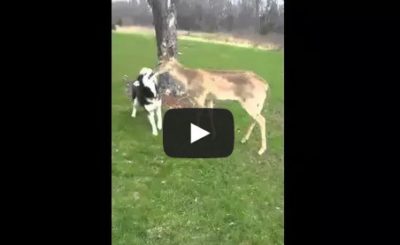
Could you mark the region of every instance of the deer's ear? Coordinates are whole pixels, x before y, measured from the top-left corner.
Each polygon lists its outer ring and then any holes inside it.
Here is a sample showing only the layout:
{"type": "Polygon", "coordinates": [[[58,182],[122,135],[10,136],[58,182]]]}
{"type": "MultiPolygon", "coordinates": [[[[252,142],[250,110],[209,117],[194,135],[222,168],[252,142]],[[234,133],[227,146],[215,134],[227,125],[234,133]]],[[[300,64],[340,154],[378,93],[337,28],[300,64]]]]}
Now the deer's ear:
{"type": "Polygon", "coordinates": [[[159,57],[159,62],[166,61],[169,59],[167,55],[164,53],[160,55],[162,56],[159,57]]]}

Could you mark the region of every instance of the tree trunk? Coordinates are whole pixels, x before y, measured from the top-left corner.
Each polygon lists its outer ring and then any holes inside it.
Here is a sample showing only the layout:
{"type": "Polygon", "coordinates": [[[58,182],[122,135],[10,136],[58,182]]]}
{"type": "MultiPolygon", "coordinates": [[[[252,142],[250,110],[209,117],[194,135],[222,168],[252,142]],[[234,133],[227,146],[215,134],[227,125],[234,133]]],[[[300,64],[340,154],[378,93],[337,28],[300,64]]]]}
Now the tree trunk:
{"type": "Polygon", "coordinates": [[[255,3],[255,24],[256,32],[259,33],[261,28],[260,13],[259,15],[260,5],[260,0],[256,0],[255,3]]]}
{"type": "MultiPolygon", "coordinates": [[[[177,57],[177,12],[175,2],[175,0],[148,0],[149,5],[152,9],[153,15],[153,23],[155,28],[157,45],[157,53],[159,60],[161,56],[173,57],[177,57]]],[[[167,73],[159,75],[159,85],[160,93],[163,94],[164,101],[168,101],[168,97],[173,98],[171,97],[179,96],[183,93],[183,89],[178,82],[173,79],[167,73]],[[168,89],[170,95],[165,94],[168,89]]]]}
{"type": "Polygon", "coordinates": [[[177,53],[177,16],[175,2],[175,0],[147,0],[152,9],[153,13],[153,23],[155,27],[156,36],[157,44],[157,53],[158,57],[165,55],[169,57],[175,57],[177,53]]]}

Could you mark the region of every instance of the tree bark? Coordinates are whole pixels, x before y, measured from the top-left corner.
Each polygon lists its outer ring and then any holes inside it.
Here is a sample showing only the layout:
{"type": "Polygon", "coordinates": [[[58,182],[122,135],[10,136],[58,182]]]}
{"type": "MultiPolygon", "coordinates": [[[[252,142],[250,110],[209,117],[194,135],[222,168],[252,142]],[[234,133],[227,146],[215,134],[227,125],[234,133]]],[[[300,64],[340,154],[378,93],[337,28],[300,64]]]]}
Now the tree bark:
{"type": "MultiPolygon", "coordinates": [[[[147,0],[149,4],[152,9],[153,17],[153,24],[155,28],[156,37],[157,45],[157,55],[159,60],[162,56],[173,57],[177,57],[177,12],[175,0],[147,0]]],[[[159,75],[159,88],[161,93],[163,94],[164,100],[168,97],[172,97],[179,96],[183,93],[183,89],[178,82],[173,79],[167,73],[159,75]],[[169,89],[169,95],[165,92],[169,89]]]]}
{"type": "Polygon", "coordinates": [[[260,13],[259,15],[260,5],[260,0],[255,0],[255,20],[256,32],[259,33],[261,28],[260,13]]]}
{"type": "Polygon", "coordinates": [[[176,9],[175,0],[147,0],[152,9],[153,13],[153,23],[155,27],[156,36],[157,44],[157,53],[158,57],[165,56],[172,57],[176,57],[177,51],[177,13],[176,9]]]}

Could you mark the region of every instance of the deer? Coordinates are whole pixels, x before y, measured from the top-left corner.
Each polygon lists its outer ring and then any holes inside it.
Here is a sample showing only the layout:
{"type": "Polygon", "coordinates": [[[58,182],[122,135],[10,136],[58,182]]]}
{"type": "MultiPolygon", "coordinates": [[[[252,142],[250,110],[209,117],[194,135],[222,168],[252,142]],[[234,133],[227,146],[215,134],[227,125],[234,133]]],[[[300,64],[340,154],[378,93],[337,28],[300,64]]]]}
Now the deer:
{"type": "Polygon", "coordinates": [[[257,153],[261,155],[267,150],[266,127],[266,121],[264,117],[261,113],[263,109],[265,101],[267,97],[267,93],[270,89],[267,81],[262,78],[252,71],[240,70],[222,70],[202,69],[198,68],[194,69],[185,67],[174,57],[170,57],[166,55],[162,55],[159,59],[159,61],[154,70],[155,75],[160,75],[167,72],[174,80],[178,81],[197,107],[202,108],[214,108],[214,101],[218,101],[229,100],[238,101],[241,106],[249,115],[253,120],[250,124],[246,133],[241,140],[241,143],[246,143],[249,139],[256,124],[258,124],[261,132],[261,146],[257,153]]]}

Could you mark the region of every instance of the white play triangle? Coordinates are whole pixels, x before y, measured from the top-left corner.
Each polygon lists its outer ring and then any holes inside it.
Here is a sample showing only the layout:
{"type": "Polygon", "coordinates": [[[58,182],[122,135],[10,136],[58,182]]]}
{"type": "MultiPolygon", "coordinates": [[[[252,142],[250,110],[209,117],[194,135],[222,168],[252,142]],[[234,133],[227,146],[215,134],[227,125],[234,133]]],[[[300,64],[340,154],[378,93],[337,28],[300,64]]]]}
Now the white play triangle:
{"type": "Polygon", "coordinates": [[[195,142],[204,137],[210,134],[209,132],[191,123],[191,127],[190,131],[191,131],[190,139],[191,143],[195,142]]]}

